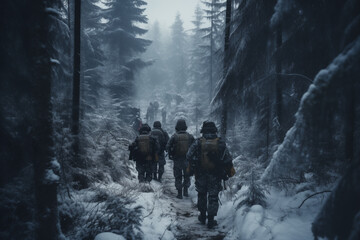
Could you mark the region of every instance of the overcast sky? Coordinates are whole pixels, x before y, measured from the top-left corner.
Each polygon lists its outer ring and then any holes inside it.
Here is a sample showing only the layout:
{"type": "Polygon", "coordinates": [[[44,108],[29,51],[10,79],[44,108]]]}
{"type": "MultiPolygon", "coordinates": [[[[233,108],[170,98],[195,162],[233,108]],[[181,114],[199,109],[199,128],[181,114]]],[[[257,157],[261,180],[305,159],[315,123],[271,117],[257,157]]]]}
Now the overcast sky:
{"type": "Polygon", "coordinates": [[[148,3],[145,15],[147,15],[149,19],[149,24],[153,24],[157,19],[159,22],[161,27],[170,28],[175,19],[176,13],[179,12],[181,16],[181,18],[184,22],[184,28],[187,30],[191,29],[192,27],[191,21],[193,20],[194,14],[195,9],[197,4],[200,3],[200,0],[144,0],[148,3]]]}

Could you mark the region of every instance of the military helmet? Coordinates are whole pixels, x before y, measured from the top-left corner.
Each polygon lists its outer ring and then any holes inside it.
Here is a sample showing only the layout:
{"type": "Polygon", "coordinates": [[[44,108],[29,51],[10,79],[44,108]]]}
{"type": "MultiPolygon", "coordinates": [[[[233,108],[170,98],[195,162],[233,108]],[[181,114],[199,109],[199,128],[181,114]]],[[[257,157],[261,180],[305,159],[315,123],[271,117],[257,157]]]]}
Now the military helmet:
{"type": "Polygon", "coordinates": [[[185,131],[187,130],[187,126],[185,120],[183,119],[179,119],[176,124],[175,129],[177,131],[185,131]]]}
{"type": "Polygon", "coordinates": [[[160,121],[156,121],[153,123],[153,127],[156,128],[161,128],[161,122],[160,121]]]}
{"type": "Polygon", "coordinates": [[[145,124],[147,123],[143,124],[139,131],[140,134],[145,133],[147,133],[151,131],[151,127],[147,124],[145,124]]]}
{"type": "Polygon", "coordinates": [[[217,133],[218,131],[218,130],[214,122],[208,121],[204,121],[202,127],[200,131],[200,133],[217,133]]]}

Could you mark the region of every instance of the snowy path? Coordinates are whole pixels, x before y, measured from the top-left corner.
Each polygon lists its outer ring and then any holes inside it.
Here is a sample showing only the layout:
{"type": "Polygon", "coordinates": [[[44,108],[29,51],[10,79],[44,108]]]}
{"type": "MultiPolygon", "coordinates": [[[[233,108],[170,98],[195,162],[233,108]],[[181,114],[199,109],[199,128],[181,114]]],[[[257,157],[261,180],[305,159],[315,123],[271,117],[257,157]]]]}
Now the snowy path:
{"type": "Polygon", "coordinates": [[[196,199],[196,192],[193,187],[190,189],[189,196],[182,199],[178,199],[175,197],[177,192],[174,185],[174,180],[172,168],[173,162],[168,160],[166,165],[162,183],[160,183],[153,181],[148,185],[143,185],[140,194],[138,203],[144,206],[144,219],[142,227],[145,239],[176,239],[181,240],[204,239],[223,239],[226,234],[224,229],[220,226],[210,231],[205,225],[201,225],[198,220],[198,211],[194,202],[196,199]]]}

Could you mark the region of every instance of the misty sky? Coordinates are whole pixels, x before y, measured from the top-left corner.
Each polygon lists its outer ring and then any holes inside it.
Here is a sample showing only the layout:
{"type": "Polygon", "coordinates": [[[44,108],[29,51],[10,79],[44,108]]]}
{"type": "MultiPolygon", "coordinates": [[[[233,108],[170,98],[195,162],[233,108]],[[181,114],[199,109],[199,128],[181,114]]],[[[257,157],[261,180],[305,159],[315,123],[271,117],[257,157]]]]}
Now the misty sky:
{"type": "Polygon", "coordinates": [[[145,13],[149,19],[149,24],[151,24],[158,20],[161,26],[166,28],[170,28],[170,27],[174,21],[177,12],[179,12],[184,23],[184,28],[187,30],[191,29],[192,27],[191,21],[193,20],[194,12],[197,4],[200,4],[200,0],[144,0],[148,3],[146,12],[145,13]]]}

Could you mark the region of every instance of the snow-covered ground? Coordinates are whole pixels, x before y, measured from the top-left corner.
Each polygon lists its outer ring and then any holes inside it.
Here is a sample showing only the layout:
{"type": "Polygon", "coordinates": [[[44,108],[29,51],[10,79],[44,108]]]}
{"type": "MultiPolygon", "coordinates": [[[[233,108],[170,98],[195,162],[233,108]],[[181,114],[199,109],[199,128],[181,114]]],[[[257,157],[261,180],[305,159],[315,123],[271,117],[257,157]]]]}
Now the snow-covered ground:
{"type": "Polygon", "coordinates": [[[145,208],[144,213],[144,218],[141,229],[144,233],[144,239],[199,239],[221,239],[225,234],[221,227],[213,230],[208,230],[206,226],[200,224],[197,218],[198,217],[198,213],[195,202],[196,200],[196,193],[193,182],[189,192],[189,197],[185,197],[182,199],[177,199],[172,168],[173,164],[172,160],[168,160],[166,165],[162,183],[160,183],[153,181],[149,184],[142,185],[142,188],[136,204],[140,204],[145,208]]]}
{"type": "MultiPolygon", "coordinates": [[[[148,240],[169,239],[223,239],[230,226],[224,227],[220,224],[217,228],[210,230],[205,225],[201,225],[197,218],[198,216],[198,211],[195,204],[197,196],[193,183],[194,180],[192,178],[192,185],[189,190],[189,197],[185,197],[182,199],[177,199],[172,168],[173,164],[171,160],[167,160],[167,164],[165,166],[165,171],[162,183],[153,180],[150,184],[138,184],[138,195],[134,206],[139,205],[144,206],[143,215],[143,220],[141,228],[144,234],[144,239],[148,240]]],[[[115,240],[117,235],[107,233],[103,233],[98,235],[96,240],[115,240]]]]}
{"type": "Polygon", "coordinates": [[[299,194],[299,196],[291,197],[287,196],[282,192],[272,191],[270,195],[268,195],[268,205],[266,209],[259,205],[255,205],[249,208],[247,207],[243,207],[239,209],[234,213],[234,205],[230,201],[225,204],[220,212],[220,216],[227,215],[232,217],[226,219],[228,224],[232,225],[232,229],[227,235],[225,239],[260,240],[271,239],[282,240],[286,240],[290,239],[295,240],[299,240],[314,239],[311,230],[311,225],[320,207],[323,198],[310,199],[299,209],[298,207],[304,198],[306,198],[305,194],[299,194]]]}
{"type": "MultiPolygon", "coordinates": [[[[251,207],[244,206],[238,209],[236,207],[239,202],[244,198],[240,197],[246,192],[247,187],[244,187],[234,195],[230,196],[227,191],[220,193],[220,206],[218,214],[216,218],[219,224],[215,229],[209,230],[205,225],[201,225],[198,220],[198,211],[196,207],[197,194],[194,185],[194,179],[192,179],[192,184],[189,190],[189,197],[185,197],[181,200],[176,198],[176,193],[172,168],[173,165],[171,160],[167,160],[165,167],[165,172],[162,183],[153,180],[150,184],[138,184],[137,179],[133,179],[131,183],[137,185],[136,201],[133,206],[140,205],[144,207],[143,212],[143,219],[141,229],[144,235],[144,239],[150,240],[167,239],[192,239],[263,240],[269,239],[282,240],[301,240],[312,239],[311,224],[319,211],[328,193],[321,194],[309,199],[299,209],[299,206],[302,202],[310,193],[309,191],[300,191],[300,189],[293,189],[299,193],[292,195],[288,195],[283,191],[271,190],[267,197],[267,205],[266,209],[259,205],[255,205],[251,207]]],[[[103,233],[97,236],[96,240],[108,240],[123,239],[121,236],[109,233],[103,233]]]]}

